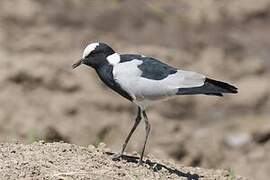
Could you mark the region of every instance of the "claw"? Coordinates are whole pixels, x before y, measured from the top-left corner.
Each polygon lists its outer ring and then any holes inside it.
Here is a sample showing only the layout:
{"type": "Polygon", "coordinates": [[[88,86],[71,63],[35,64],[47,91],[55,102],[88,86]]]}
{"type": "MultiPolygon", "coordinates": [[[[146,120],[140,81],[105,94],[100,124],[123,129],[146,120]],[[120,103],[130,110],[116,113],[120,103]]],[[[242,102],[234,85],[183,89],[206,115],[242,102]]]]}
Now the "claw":
{"type": "Polygon", "coordinates": [[[141,159],[138,164],[138,166],[142,166],[143,165],[143,161],[141,159]]]}

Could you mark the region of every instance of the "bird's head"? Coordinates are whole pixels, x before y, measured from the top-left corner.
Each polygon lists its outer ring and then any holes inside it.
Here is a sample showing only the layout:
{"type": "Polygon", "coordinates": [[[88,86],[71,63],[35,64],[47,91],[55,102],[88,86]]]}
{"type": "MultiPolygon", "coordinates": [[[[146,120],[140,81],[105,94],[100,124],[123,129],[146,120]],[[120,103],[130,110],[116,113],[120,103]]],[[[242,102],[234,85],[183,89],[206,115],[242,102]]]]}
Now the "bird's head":
{"type": "Polygon", "coordinates": [[[80,65],[83,64],[90,66],[96,69],[104,65],[109,64],[113,65],[119,62],[120,60],[120,56],[116,53],[114,51],[111,47],[104,43],[92,43],[88,45],[87,45],[83,52],[82,58],[78,61],[72,65],[73,69],[74,69],[80,65]]]}

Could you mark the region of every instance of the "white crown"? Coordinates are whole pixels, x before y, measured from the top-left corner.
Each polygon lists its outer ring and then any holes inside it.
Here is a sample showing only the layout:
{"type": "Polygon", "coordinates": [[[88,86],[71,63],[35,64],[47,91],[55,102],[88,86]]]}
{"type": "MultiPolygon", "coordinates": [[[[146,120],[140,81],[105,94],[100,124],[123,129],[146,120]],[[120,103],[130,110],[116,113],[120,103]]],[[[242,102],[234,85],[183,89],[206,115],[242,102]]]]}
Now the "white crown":
{"type": "Polygon", "coordinates": [[[99,43],[90,43],[92,44],[88,44],[86,48],[84,49],[82,58],[84,59],[86,57],[94,50],[95,50],[96,47],[99,46],[99,43]]]}

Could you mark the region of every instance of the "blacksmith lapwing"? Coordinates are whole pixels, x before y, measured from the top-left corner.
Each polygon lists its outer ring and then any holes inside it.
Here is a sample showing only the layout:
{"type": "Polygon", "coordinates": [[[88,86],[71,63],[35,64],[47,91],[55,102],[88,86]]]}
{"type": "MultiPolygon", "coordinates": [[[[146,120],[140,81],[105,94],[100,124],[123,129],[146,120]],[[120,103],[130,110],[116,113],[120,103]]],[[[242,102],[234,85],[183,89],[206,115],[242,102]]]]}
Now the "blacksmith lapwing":
{"type": "Polygon", "coordinates": [[[139,164],[142,163],[145,148],[150,130],[150,124],[146,115],[145,108],[154,101],[168,98],[177,95],[191,95],[200,94],[216,96],[223,96],[223,93],[237,93],[237,88],[227,83],[211,79],[201,74],[190,71],[186,71],[172,67],[154,58],[135,54],[118,54],[108,45],[104,43],[91,43],[84,49],[82,57],[78,62],[74,63],[72,67],[75,68],[82,64],[89,66],[95,69],[100,79],[109,87],[125,98],[137,105],[138,109],[137,115],[133,126],[124,142],[121,152],[114,158],[119,158],[122,156],[125,149],[130,138],[143,117],[144,118],[146,134],[140,158],[139,164]]]}

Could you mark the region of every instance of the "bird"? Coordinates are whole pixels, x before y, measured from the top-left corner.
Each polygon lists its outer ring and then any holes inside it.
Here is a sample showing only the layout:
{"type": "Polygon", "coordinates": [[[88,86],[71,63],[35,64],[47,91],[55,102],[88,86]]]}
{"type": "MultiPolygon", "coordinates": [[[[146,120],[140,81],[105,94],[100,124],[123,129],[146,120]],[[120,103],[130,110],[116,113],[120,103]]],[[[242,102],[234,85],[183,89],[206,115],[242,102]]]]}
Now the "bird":
{"type": "Polygon", "coordinates": [[[238,93],[238,88],[228,83],[209,78],[202,74],[196,72],[183,70],[166,64],[155,58],[137,54],[120,54],[116,52],[108,45],[102,42],[94,42],[87,45],[83,52],[82,57],[71,66],[74,69],[83,64],[92,68],[95,70],[99,78],[110,88],[137,106],[137,114],[134,123],[127,136],[122,146],[120,153],[115,154],[113,159],[117,159],[121,158],[132,135],[143,118],[145,125],[145,134],[144,141],[140,155],[139,164],[143,164],[144,153],[151,127],[146,112],[146,108],[156,101],[161,100],[180,95],[197,95],[222,96],[226,93],[230,93],[234,94],[238,93]]]}

